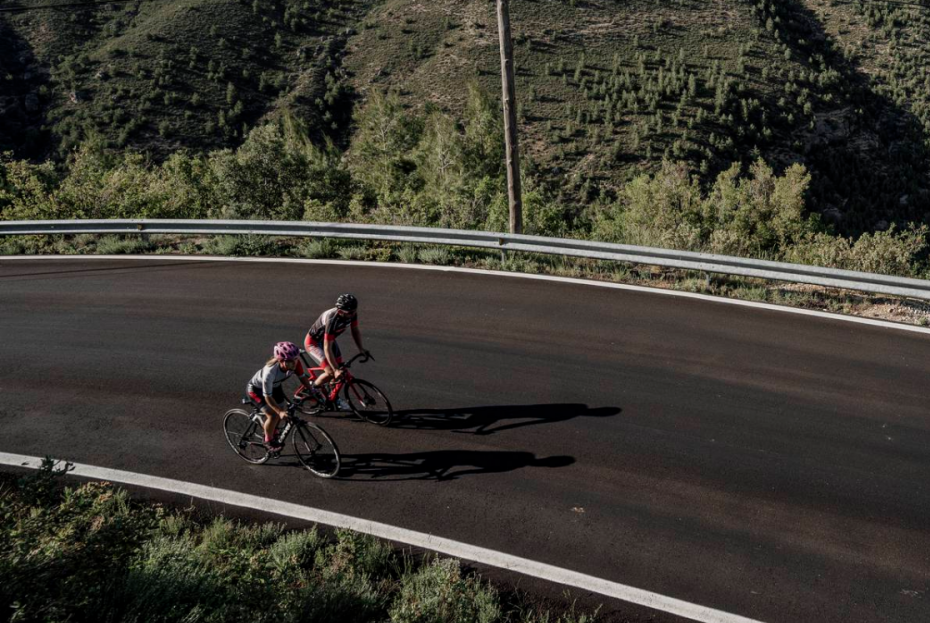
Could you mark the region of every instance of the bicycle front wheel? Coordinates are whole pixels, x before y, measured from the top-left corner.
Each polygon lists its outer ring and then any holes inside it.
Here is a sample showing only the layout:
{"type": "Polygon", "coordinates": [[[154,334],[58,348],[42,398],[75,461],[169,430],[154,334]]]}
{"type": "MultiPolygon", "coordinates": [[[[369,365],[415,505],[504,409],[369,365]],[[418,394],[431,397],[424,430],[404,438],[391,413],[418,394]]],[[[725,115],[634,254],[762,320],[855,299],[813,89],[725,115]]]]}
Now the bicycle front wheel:
{"type": "Polygon", "coordinates": [[[292,436],[293,446],[299,460],[309,471],[322,478],[330,478],[336,475],[340,468],[340,458],[338,450],[332,438],[321,428],[313,424],[303,422],[293,430],[292,436]]]}
{"type": "Polygon", "coordinates": [[[299,399],[299,403],[296,409],[299,413],[310,416],[314,416],[322,413],[325,409],[325,403],[317,401],[317,399],[309,394],[302,386],[294,395],[295,399],[299,399]]]}
{"type": "Polygon", "coordinates": [[[269,455],[263,444],[264,434],[262,427],[257,422],[253,421],[249,413],[240,409],[232,409],[226,413],[224,420],[224,430],[227,441],[232,449],[242,458],[246,461],[253,464],[263,464],[269,459],[269,455]]]}
{"type": "Polygon", "coordinates": [[[358,379],[353,379],[346,384],[343,393],[352,411],[361,418],[371,423],[382,426],[388,425],[393,417],[393,411],[390,403],[386,396],[374,385],[370,382],[358,379]]]}

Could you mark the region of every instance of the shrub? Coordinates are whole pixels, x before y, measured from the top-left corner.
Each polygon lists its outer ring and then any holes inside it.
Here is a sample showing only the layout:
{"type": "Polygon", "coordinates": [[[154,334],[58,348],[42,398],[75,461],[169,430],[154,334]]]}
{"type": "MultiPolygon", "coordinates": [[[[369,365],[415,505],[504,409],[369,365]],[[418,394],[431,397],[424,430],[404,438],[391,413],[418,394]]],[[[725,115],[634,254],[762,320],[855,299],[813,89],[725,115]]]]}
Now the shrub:
{"type": "Polygon", "coordinates": [[[691,178],[685,166],[665,161],[659,173],[654,176],[643,175],[636,178],[622,189],[618,203],[596,214],[595,239],[638,245],[673,248],[686,250],[699,248],[702,242],[701,203],[701,193],[697,180],[691,178]]]}
{"type": "Polygon", "coordinates": [[[342,573],[349,573],[356,576],[369,577],[392,578],[398,576],[401,570],[398,559],[392,547],[385,542],[370,535],[339,528],[336,533],[337,538],[335,547],[327,550],[324,557],[331,568],[336,568],[342,573]]]}
{"type": "Polygon", "coordinates": [[[463,577],[459,561],[452,559],[438,560],[405,578],[400,592],[390,609],[392,623],[489,623],[497,620],[501,614],[497,593],[474,577],[463,577]]]}
{"type": "Polygon", "coordinates": [[[336,242],[331,239],[323,238],[310,240],[302,241],[298,246],[298,252],[301,256],[313,259],[328,259],[338,257],[338,248],[336,242]]]}
{"type": "Polygon", "coordinates": [[[0,255],[29,255],[41,253],[46,246],[47,241],[39,236],[11,236],[0,239],[0,255]]]}
{"type": "Polygon", "coordinates": [[[194,540],[187,536],[173,537],[161,536],[145,544],[123,582],[107,595],[100,608],[97,621],[160,621],[199,620],[220,621],[235,603],[234,592],[224,589],[216,571],[197,555],[194,540]]]}
{"type": "Polygon", "coordinates": [[[78,246],[75,242],[73,238],[65,237],[61,237],[60,239],[54,242],[53,247],[55,253],[65,255],[78,254],[88,251],[85,245],[78,246]]]}
{"type": "Polygon", "coordinates": [[[127,572],[133,552],[154,528],[161,512],[156,508],[131,504],[125,491],[115,489],[107,483],[88,483],[75,488],[57,489],[50,483],[54,475],[50,464],[37,474],[26,479],[20,484],[21,494],[18,498],[8,495],[0,496],[0,535],[5,545],[0,555],[0,605],[10,614],[20,620],[99,620],[99,605],[114,586],[118,586],[127,572]]]}
{"type": "Polygon", "coordinates": [[[151,241],[143,239],[138,236],[127,237],[113,236],[102,236],[97,243],[96,252],[103,255],[120,254],[135,254],[148,252],[154,249],[155,245],[151,241]]]}
{"type": "Polygon", "coordinates": [[[412,264],[416,263],[418,256],[418,249],[413,245],[402,245],[397,251],[398,258],[402,263],[412,264]]]}
{"type": "Polygon", "coordinates": [[[203,246],[204,252],[212,255],[231,256],[235,256],[240,255],[240,236],[234,235],[223,235],[214,237],[207,240],[203,246]]]}
{"type": "Polygon", "coordinates": [[[430,264],[444,265],[449,263],[450,259],[450,254],[449,249],[442,247],[428,247],[421,250],[419,254],[420,259],[423,263],[430,264]]]}
{"type": "Polygon", "coordinates": [[[883,274],[906,276],[916,276],[918,263],[927,246],[927,227],[923,225],[918,227],[913,226],[898,233],[893,225],[889,230],[863,235],[857,240],[820,233],[809,236],[792,247],[786,255],[786,260],[798,263],[883,274]]]}
{"type": "Polygon", "coordinates": [[[434,110],[423,119],[405,109],[396,94],[372,93],[365,106],[357,110],[355,122],[359,129],[353,138],[350,167],[357,181],[376,207],[368,216],[377,222],[397,224],[435,225],[454,228],[486,228],[492,208],[504,189],[500,114],[495,101],[474,83],[470,88],[463,122],[461,126],[450,116],[434,110]]]}
{"type": "Polygon", "coordinates": [[[348,173],[333,152],[318,149],[311,144],[297,122],[285,120],[282,124],[267,124],[252,130],[243,144],[236,151],[224,150],[211,154],[209,161],[210,172],[215,182],[216,199],[221,211],[213,215],[229,218],[251,218],[289,220],[300,220],[308,206],[328,205],[333,215],[344,215],[348,209],[351,179],[348,173]]]}
{"type": "Polygon", "coordinates": [[[718,177],[706,202],[704,213],[711,231],[709,245],[712,252],[748,256],[760,256],[768,252],[779,256],[792,245],[817,230],[818,224],[816,220],[808,218],[804,210],[804,196],[810,183],[810,175],[802,165],[796,164],[788,168],[782,177],[776,177],[770,167],[760,160],[751,167],[749,178],[738,179],[740,168],[736,164],[718,177]]]}
{"type": "Polygon", "coordinates": [[[501,270],[531,274],[535,274],[540,272],[540,264],[536,261],[521,254],[509,253],[501,264],[501,270]]]}
{"type": "Polygon", "coordinates": [[[315,555],[323,546],[323,540],[316,528],[310,530],[287,533],[276,540],[269,549],[269,556],[278,573],[285,577],[294,573],[298,569],[313,566],[315,555]]]}
{"type": "Polygon", "coordinates": [[[354,245],[350,246],[342,247],[337,250],[337,254],[341,259],[348,260],[353,260],[353,261],[366,259],[368,252],[365,246],[359,245],[354,245]]]}
{"type": "Polygon", "coordinates": [[[55,209],[55,218],[203,218],[208,202],[206,189],[211,180],[201,161],[181,154],[172,155],[161,167],[153,167],[141,154],[127,153],[119,157],[107,153],[91,144],[80,149],[72,158],[69,175],[44,199],[46,205],[55,209]]]}
{"type": "Polygon", "coordinates": [[[810,176],[802,165],[792,165],[782,177],[775,176],[771,168],[759,159],[751,168],[748,177],[741,177],[740,165],[735,165],[718,176],[709,194],[704,197],[696,178],[691,176],[685,164],[664,161],[661,169],[655,176],[641,175],[623,188],[618,202],[595,213],[595,238],[629,244],[755,257],[782,257],[795,244],[812,236],[820,230],[819,221],[804,213],[804,197],[810,182],[810,176]]]}
{"type": "Polygon", "coordinates": [[[863,234],[854,244],[851,251],[852,265],[855,270],[884,274],[911,276],[914,272],[917,259],[927,246],[927,237],[928,229],[926,225],[912,226],[908,229],[896,234],[894,226],[885,231],[863,234]]]}
{"type": "Polygon", "coordinates": [[[303,221],[328,222],[336,222],[345,216],[343,202],[336,203],[330,202],[324,202],[315,198],[310,198],[305,201],[304,206],[303,221]]]}
{"type": "Polygon", "coordinates": [[[268,236],[254,235],[224,235],[212,238],[204,244],[204,251],[211,254],[229,256],[272,256],[277,254],[278,248],[274,238],[268,236]]]}
{"type": "Polygon", "coordinates": [[[33,165],[24,161],[12,160],[12,153],[0,153],[0,220],[54,219],[58,217],[56,207],[50,196],[54,188],[60,181],[53,164],[49,162],[39,165],[33,165]]]}

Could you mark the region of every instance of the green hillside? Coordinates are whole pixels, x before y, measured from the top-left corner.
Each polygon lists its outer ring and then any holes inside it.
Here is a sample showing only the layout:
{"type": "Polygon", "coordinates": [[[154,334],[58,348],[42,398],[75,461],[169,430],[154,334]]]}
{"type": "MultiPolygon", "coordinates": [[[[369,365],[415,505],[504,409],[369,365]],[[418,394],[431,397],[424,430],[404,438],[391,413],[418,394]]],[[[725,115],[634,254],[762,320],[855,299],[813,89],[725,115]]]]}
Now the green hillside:
{"type": "MultiPolygon", "coordinates": [[[[285,106],[304,118],[319,137],[343,133],[350,105],[336,83],[347,29],[360,15],[352,2],[250,0],[242,3],[225,0],[176,0],[105,5],[82,9],[37,10],[3,13],[3,57],[27,56],[28,77],[24,80],[22,63],[6,68],[8,83],[20,92],[32,87],[42,109],[47,148],[61,156],[93,134],[102,136],[114,147],[142,150],[161,157],[181,147],[201,151],[238,143],[246,129],[285,106]]],[[[36,152],[26,144],[24,131],[7,131],[6,146],[36,152]]],[[[15,105],[5,111],[9,126],[24,125],[15,105]]],[[[50,2],[28,0],[15,6],[37,7],[50,2]]]]}
{"type": "MultiPolygon", "coordinates": [[[[708,185],[733,163],[764,159],[778,171],[802,162],[813,175],[806,205],[842,233],[853,236],[899,224],[930,221],[930,9],[914,4],[821,0],[512,0],[521,140],[529,172],[564,203],[580,206],[612,199],[637,173],[657,171],[663,159],[683,162],[708,185]]],[[[486,0],[242,0],[159,0],[68,9],[0,12],[0,149],[12,149],[19,158],[65,157],[79,142],[101,136],[112,148],[144,151],[158,160],[181,148],[199,152],[240,145],[247,130],[286,110],[301,120],[318,146],[329,139],[352,154],[357,125],[352,119],[376,91],[396,93],[410,115],[424,117],[437,108],[463,120],[472,81],[496,97],[500,90],[495,4],[486,0]]],[[[52,0],[5,0],[0,8],[37,7],[52,0]]]]}
{"type": "MultiPolygon", "coordinates": [[[[707,177],[734,162],[759,155],[778,167],[801,161],[813,172],[813,207],[850,234],[881,227],[894,220],[921,220],[930,206],[927,147],[930,134],[929,11],[899,8],[889,12],[882,3],[863,4],[815,1],[655,0],[617,0],[600,2],[518,1],[512,4],[523,147],[557,183],[585,202],[602,189],[613,189],[642,170],[654,170],[663,158],[686,161],[707,177]]],[[[427,101],[455,110],[465,99],[460,85],[475,75],[491,92],[499,90],[499,61],[494,3],[482,2],[389,0],[371,12],[358,35],[350,39],[346,64],[360,93],[377,86],[398,88],[410,104],[427,101]]]]}

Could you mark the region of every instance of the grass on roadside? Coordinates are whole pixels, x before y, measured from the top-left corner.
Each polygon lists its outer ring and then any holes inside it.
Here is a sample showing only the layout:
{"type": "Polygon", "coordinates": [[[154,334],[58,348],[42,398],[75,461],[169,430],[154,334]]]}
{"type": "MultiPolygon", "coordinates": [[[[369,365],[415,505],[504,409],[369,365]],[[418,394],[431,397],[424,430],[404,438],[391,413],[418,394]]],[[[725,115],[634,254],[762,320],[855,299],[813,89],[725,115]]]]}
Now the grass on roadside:
{"type": "Polygon", "coordinates": [[[421,560],[373,537],[341,529],[331,538],[316,529],[291,531],[278,524],[244,524],[221,517],[197,518],[191,509],[179,511],[131,500],[126,491],[99,481],[64,488],[57,480],[67,471],[46,458],[41,470],[17,481],[7,474],[0,478],[0,539],[5,545],[0,552],[0,607],[15,621],[175,622],[282,621],[286,622],[505,623],[591,623],[591,615],[577,615],[569,604],[559,613],[537,606],[530,596],[496,588],[454,559],[431,557],[421,560]]]}

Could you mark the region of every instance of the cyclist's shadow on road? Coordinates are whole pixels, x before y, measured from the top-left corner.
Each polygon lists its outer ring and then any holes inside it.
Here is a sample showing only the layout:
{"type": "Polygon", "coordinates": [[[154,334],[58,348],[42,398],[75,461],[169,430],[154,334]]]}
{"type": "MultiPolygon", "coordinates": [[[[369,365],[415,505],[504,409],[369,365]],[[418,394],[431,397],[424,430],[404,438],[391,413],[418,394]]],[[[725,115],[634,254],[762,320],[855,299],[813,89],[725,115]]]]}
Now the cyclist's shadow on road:
{"type": "Polygon", "coordinates": [[[359,480],[365,479],[375,481],[420,480],[450,481],[465,476],[506,472],[529,467],[547,467],[552,468],[565,467],[575,463],[575,458],[568,456],[552,456],[538,459],[533,453],[518,451],[484,451],[453,450],[449,451],[431,451],[399,454],[379,453],[351,455],[344,455],[338,477],[359,480]]]}
{"type": "Polygon", "coordinates": [[[622,409],[615,407],[603,407],[591,408],[584,404],[574,403],[557,403],[552,404],[487,406],[440,409],[412,409],[395,412],[396,421],[390,425],[394,428],[406,428],[426,430],[443,430],[480,435],[488,435],[498,432],[528,426],[566,421],[578,417],[608,417],[621,413],[622,409]]]}

